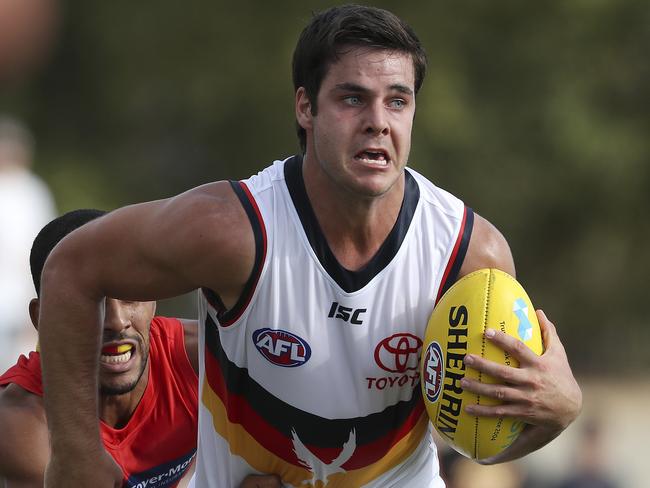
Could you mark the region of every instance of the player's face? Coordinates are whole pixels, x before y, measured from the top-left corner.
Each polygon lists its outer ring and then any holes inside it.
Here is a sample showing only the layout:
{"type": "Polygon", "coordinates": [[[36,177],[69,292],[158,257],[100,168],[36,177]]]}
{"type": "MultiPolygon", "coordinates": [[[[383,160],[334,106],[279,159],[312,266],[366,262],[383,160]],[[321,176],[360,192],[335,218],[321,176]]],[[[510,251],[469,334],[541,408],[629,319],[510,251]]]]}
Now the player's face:
{"type": "Polygon", "coordinates": [[[130,392],[137,386],[147,368],[149,352],[149,328],[155,309],[155,302],[130,302],[106,298],[102,351],[100,357],[100,370],[99,374],[100,392],[105,395],[118,395],[130,392]]]}
{"type": "MultiPolygon", "coordinates": [[[[313,116],[300,110],[301,96],[297,94],[298,119],[307,132],[307,158],[315,159],[320,167],[335,184],[355,193],[371,197],[380,196],[389,191],[402,175],[410,150],[411,133],[415,110],[414,79],[414,65],[410,55],[394,51],[357,47],[352,47],[331,65],[322,83],[317,100],[317,114],[313,116]]],[[[308,103],[305,92],[303,102],[308,103]]]]}

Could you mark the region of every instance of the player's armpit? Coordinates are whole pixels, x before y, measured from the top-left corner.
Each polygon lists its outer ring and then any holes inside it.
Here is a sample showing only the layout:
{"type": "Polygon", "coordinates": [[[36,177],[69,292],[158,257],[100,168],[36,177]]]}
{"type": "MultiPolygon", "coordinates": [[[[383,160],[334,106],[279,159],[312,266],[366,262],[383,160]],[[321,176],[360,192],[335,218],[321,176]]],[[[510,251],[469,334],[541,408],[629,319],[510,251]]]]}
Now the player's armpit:
{"type": "Polygon", "coordinates": [[[185,349],[190,363],[195,372],[198,374],[199,369],[198,348],[198,320],[180,319],[184,330],[184,337],[185,349]]]}
{"type": "Polygon", "coordinates": [[[3,480],[5,488],[42,488],[44,471],[49,458],[49,450],[47,426],[41,398],[26,391],[16,385],[11,384],[6,387],[0,389],[0,450],[0,486],[3,480]]]}

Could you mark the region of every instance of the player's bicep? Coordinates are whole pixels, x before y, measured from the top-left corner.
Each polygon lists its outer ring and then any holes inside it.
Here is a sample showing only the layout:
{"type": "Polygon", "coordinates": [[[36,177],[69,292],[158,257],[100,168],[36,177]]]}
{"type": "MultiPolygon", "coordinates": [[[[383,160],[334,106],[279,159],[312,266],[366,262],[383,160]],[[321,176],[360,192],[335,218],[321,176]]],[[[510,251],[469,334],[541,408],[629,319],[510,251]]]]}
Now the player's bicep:
{"type": "Polygon", "coordinates": [[[156,297],[178,295],[191,289],[189,283],[185,283],[182,274],[174,271],[174,267],[160,258],[173,253],[164,250],[174,242],[162,235],[160,222],[168,202],[157,201],[120,208],[93,221],[72,232],[57,245],[48,259],[44,271],[44,282],[54,281],[71,283],[95,297],[108,296],[129,300],[144,301],[156,297]]]}
{"type": "Polygon", "coordinates": [[[221,182],[207,185],[194,190],[196,194],[189,205],[177,205],[171,202],[165,211],[171,218],[159,219],[166,228],[163,233],[172,239],[172,245],[163,249],[170,254],[161,257],[162,262],[169,263],[184,274],[184,279],[189,280],[194,284],[193,288],[202,287],[210,288],[224,298],[233,293],[237,294],[249,278],[255,259],[255,240],[250,220],[243,206],[229,182],[221,182]],[[171,222],[179,222],[177,226],[171,222]],[[177,260],[179,255],[183,261],[177,260]]]}
{"type": "Polygon", "coordinates": [[[238,250],[232,246],[223,245],[224,236],[243,213],[232,203],[234,196],[229,188],[223,184],[214,184],[187,192],[174,198],[123,207],[89,223],[67,236],[54,250],[46,265],[46,272],[59,271],[60,278],[75,282],[77,287],[96,297],[104,296],[139,301],[144,301],[180,295],[201,286],[210,286],[211,272],[237,265],[238,250]]]}
{"type": "Polygon", "coordinates": [[[514,262],[510,248],[505,238],[494,225],[479,215],[475,213],[473,228],[466,256],[460,270],[458,279],[476,270],[486,268],[497,268],[509,274],[514,277],[516,273],[514,262]]]}

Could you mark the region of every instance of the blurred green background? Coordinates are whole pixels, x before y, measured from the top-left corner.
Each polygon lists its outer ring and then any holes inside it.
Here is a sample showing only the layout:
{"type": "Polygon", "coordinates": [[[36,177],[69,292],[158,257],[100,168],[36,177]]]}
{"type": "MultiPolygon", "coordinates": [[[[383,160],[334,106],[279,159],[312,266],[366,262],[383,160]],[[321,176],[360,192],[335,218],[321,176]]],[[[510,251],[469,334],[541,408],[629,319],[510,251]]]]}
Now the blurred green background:
{"type": "MultiPolygon", "coordinates": [[[[373,2],[398,14],[415,28],[429,55],[429,72],[419,96],[410,165],[455,194],[498,227],[509,240],[518,268],[518,276],[534,301],[557,324],[577,375],[647,374],[650,369],[650,325],[647,320],[650,225],[646,212],[650,209],[650,10],[647,0],[591,0],[532,2],[462,1],[373,2]]],[[[81,206],[108,209],[135,202],[167,197],[209,180],[245,178],[274,160],[296,153],[290,62],[295,40],[312,13],[338,2],[312,1],[202,2],[197,0],[142,2],[88,0],[60,2],[49,47],[33,67],[0,79],[0,111],[22,118],[38,140],[35,170],[50,185],[61,213],[81,206]]],[[[194,316],[192,298],[163,303],[163,313],[194,316]]]]}

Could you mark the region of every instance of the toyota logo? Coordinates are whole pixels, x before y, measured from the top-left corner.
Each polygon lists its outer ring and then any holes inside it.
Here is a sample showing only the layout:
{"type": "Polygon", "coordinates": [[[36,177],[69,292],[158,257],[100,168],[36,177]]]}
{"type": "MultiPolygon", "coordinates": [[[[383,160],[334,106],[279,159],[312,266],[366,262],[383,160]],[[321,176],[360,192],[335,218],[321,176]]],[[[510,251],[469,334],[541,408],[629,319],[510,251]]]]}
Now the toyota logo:
{"type": "Polygon", "coordinates": [[[417,370],[420,357],[420,352],[422,345],[422,340],[418,337],[412,334],[406,333],[399,333],[386,338],[379,343],[375,349],[374,355],[376,363],[385,371],[396,373],[403,373],[410,370],[417,370]]]}

